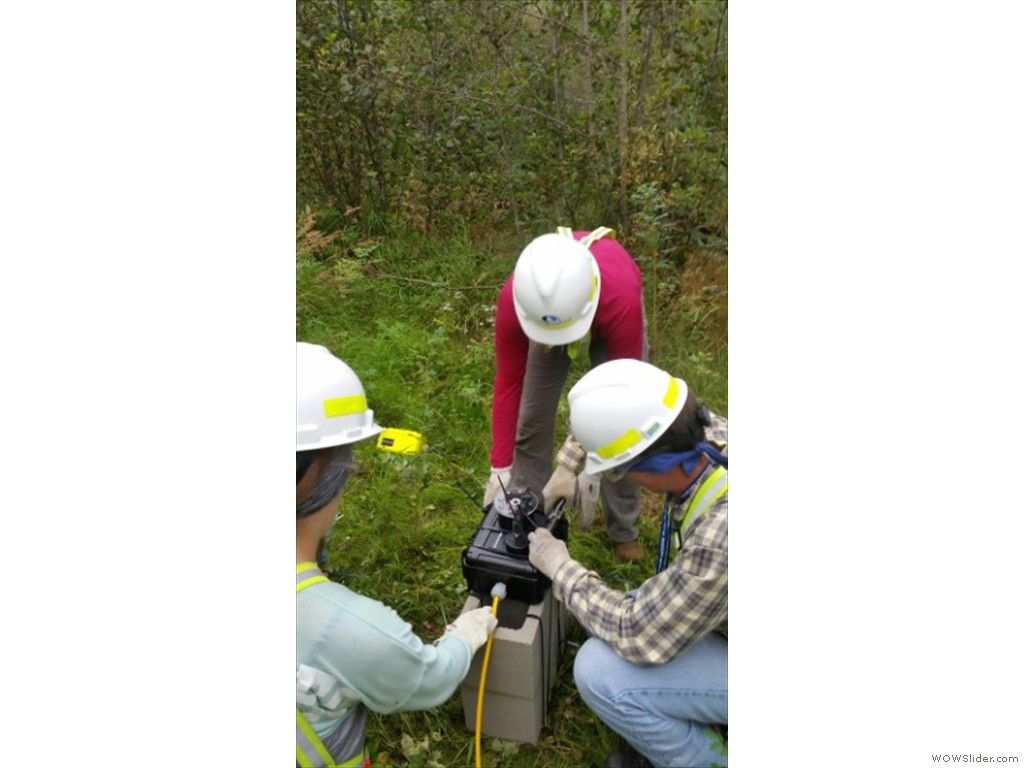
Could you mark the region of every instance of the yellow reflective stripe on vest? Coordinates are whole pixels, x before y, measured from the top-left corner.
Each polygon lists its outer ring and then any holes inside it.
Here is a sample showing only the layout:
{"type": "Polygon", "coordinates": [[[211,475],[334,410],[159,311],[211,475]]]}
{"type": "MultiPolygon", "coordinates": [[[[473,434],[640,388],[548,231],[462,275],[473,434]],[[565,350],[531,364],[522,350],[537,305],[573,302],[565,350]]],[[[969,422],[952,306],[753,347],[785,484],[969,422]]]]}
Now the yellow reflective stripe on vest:
{"type": "Polygon", "coordinates": [[[585,350],[590,338],[590,332],[588,331],[584,336],[584,337],[574,342],[569,343],[566,347],[566,351],[570,360],[576,360],[581,350],[585,350]]]}
{"type": "MultiPolygon", "coordinates": [[[[606,236],[615,239],[615,231],[607,227],[599,227],[580,240],[581,244],[589,248],[592,243],[599,239],[606,236]]],[[[560,235],[569,237],[575,239],[571,227],[556,227],[556,233],[560,235]]]]}
{"type": "Polygon", "coordinates": [[[332,757],[307,720],[297,708],[297,763],[304,768],[312,768],[316,766],[323,766],[327,768],[334,768],[336,764],[332,757]]]}
{"type": "Polygon", "coordinates": [[[320,582],[328,580],[317,565],[312,562],[303,562],[296,565],[296,591],[297,593],[308,586],[320,582]]]}
{"type": "Polygon", "coordinates": [[[702,482],[687,508],[679,527],[680,538],[691,522],[701,515],[715,501],[728,491],[727,470],[723,467],[719,466],[702,482]]]}
{"type": "Polygon", "coordinates": [[[297,708],[297,764],[303,768],[354,768],[368,764],[365,753],[361,753],[342,763],[336,763],[301,712],[297,708]]]}
{"type": "Polygon", "coordinates": [[[584,246],[589,247],[592,243],[601,238],[607,236],[614,239],[615,235],[615,231],[607,227],[599,227],[599,228],[591,232],[580,241],[584,246]]]}
{"type": "MultiPolygon", "coordinates": [[[[297,721],[297,764],[303,768],[356,768],[367,763],[363,752],[342,763],[337,764],[300,710],[296,707],[297,721]]],[[[296,565],[296,592],[298,593],[312,584],[329,581],[314,562],[303,562],[296,565]]]]}
{"type": "Polygon", "coordinates": [[[300,735],[297,739],[297,764],[303,768],[357,768],[368,764],[365,754],[361,753],[342,763],[335,763],[332,758],[305,719],[297,709],[299,730],[300,735]],[[307,730],[309,739],[305,752],[302,743],[305,733],[302,729],[304,723],[307,730]]]}

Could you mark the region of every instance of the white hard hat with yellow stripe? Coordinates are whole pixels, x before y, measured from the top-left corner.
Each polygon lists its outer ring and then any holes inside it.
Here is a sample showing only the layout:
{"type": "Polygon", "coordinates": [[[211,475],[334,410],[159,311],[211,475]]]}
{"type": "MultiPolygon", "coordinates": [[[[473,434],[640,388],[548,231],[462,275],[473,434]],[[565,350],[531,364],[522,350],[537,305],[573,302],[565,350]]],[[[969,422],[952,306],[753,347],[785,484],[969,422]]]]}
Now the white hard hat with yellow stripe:
{"type": "Polygon", "coordinates": [[[368,406],[364,389],[358,377],[348,365],[336,357],[325,347],[304,342],[296,342],[296,451],[304,451],[353,443],[380,433],[383,428],[374,423],[373,412],[368,406]]]}
{"type": "Polygon", "coordinates": [[[601,278],[597,263],[589,248],[590,244],[601,237],[615,235],[612,230],[602,227],[592,232],[581,241],[575,240],[571,230],[560,227],[557,233],[541,235],[529,243],[518,258],[513,277],[513,297],[516,313],[525,334],[533,341],[550,346],[566,345],[584,337],[592,324],[600,296],[601,278]]]}
{"type": "Polygon", "coordinates": [[[638,456],[658,439],[672,424],[686,403],[688,391],[686,382],[648,363],[631,359],[620,359],[607,362],[594,368],[582,377],[568,394],[571,428],[574,436],[587,453],[585,472],[591,474],[608,471],[626,463],[638,456]]]}

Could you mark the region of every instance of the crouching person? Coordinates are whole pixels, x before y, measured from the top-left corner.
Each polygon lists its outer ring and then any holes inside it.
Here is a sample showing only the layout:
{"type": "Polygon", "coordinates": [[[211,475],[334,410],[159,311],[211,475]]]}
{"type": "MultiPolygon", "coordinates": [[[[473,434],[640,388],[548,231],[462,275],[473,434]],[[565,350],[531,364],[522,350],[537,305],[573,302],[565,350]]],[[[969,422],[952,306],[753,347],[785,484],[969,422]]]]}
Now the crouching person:
{"type": "Polygon", "coordinates": [[[577,653],[573,673],[582,698],[603,722],[625,739],[638,755],[625,751],[609,756],[606,767],[645,765],[697,768],[728,764],[718,726],[727,724],[727,575],[728,567],[727,420],[709,412],[684,381],[642,361],[622,359],[600,365],[581,378],[568,395],[572,431],[580,445],[577,457],[587,473],[604,473],[613,479],[625,476],[647,490],[666,494],[666,512],[659,544],[658,572],[633,592],[623,593],[606,586],[598,575],[570,557],[565,544],[542,529],[530,534],[530,562],[553,580],[553,592],[591,635],[577,653]]]}
{"type": "Polygon", "coordinates": [[[340,496],[352,466],[352,444],[383,431],[373,420],[361,382],[351,368],[323,347],[299,342],[297,346],[296,459],[297,495],[296,555],[296,650],[297,762],[300,766],[369,766],[363,747],[368,710],[382,713],[426,709],[440,705],[450,697],[469,670],[471,659],[498,624],[489,607],[461,614],[436,642],[426,645],[392,608],[327,579],[316,564],[318,544],[335,522],[340,496]]]}

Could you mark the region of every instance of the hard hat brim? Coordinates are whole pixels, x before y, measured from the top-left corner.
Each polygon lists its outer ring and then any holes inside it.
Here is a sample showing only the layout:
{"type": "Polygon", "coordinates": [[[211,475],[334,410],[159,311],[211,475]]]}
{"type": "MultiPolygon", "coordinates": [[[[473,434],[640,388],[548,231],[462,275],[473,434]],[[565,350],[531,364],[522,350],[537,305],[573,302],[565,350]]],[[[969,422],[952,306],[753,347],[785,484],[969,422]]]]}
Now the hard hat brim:
{"type": "Polygon", "coordinates": [[[517,313],[520,325],[525,335],[532,341],[549,346],[558,346],[570,344],[583,338],[590,330],[596,311],[597,302],[596,299],[586,315],[576,320],[570,325],[563,328],[553,329],[534,322],[527,317],[517,306],[517,313]]]}
{"type": "Polygon", "coordinates": [[[343,432],[326,435],[317,440],[307,442],[297,441],[296,451],[307,451],[355,443],[375,436],[384,431],[383,427],[372,422],[370,425],[343,432]]]}

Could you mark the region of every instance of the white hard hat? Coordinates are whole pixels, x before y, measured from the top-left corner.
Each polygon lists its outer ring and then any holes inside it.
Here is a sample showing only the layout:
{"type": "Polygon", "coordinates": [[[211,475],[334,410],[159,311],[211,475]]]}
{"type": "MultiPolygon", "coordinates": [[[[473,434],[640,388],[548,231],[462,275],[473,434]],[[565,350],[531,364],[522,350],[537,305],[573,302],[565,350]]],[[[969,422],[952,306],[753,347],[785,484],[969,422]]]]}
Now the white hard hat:
{"type": "Polygon", "coordinates": [[[634,459],[657,440],[673,423],[687,401],[688,388],[685,382],[650,364],[632,359],[617,359],[597,366],[584,375],[570,391],[568,397],[572,433],[588,454],[584,472],[592,474],[613,469],[634,459]]]}
{"type": "Polygon", "coordinates": [[[303,342],[296,343],[296,451],[304,451],[352,443],[378,434],[383,428],[374,423],[372,410],[368,408],[364,389],[358,377],[348,365],[336,357],[325,347],[303,342]]]}
{"type": "Polygon", "coordinates": [[[513,277],[513,296],[516,313],[525,334],[533,341],[550,346],[565,345],[582,338],[590,330],[600,295],[600,271],[590,249],[570,236],[550,233],[538,237],[529,243],[518,258],[513,277]]]}

